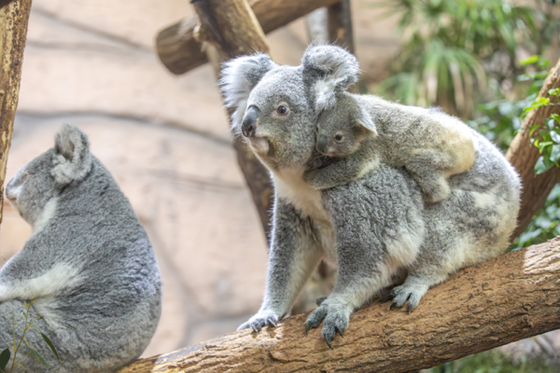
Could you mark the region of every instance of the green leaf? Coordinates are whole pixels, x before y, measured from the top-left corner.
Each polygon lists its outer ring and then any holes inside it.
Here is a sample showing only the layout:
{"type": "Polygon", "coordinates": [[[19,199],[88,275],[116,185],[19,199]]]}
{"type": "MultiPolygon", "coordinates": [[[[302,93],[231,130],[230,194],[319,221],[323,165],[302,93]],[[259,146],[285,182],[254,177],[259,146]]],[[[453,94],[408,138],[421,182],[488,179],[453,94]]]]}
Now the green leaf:
{"type": "Polygon", "coordinates": [[[552,140],[558,144],[560,144],[560,133],[559,135],[556,131],[552,130],[551,132],[550,130],[550,135],[552,140]]]}
{"type": "Polygon", "coordinates": [[[535,166],[534,171],[535,169],[535,174],[538,175],[543,173],[550,169],[554,164],[548,160],[545,161],[543,156],[540,156],[535,166]]]}
{"type": "Polygon", "coordinates": [[[535,130],[539,129],[542,126],[539,124],[535,124],[537,125],[534,125],[530,127],[530,131],[529,136],[532,136],[535,130]]]}
{"type": "Polygon", "coordinates": [[[553,145],[552,148],[550,156],[550,160],[555,163],[559,163],[558,162],[560,159],[560,145],[553,145]]]}
{"type": "Polygon", "coordinates": [[[558,125],[560,125],[560,115],[558,114],[551,114],[551,118],[555,120],[558,125]]]}
{"type": "Polygon", "coordinates": [[[44,340],[48,345],[59,361],[60,361],[59,355],[58,354],[56,350],[54,345],[46,335],[41,332],[41,336],[42,336],[44,340]]]}
{"type": "Polygon", "coordinates": [[[560,88],[552,88],[554,89],[549,89],[548,92],[549,95],[559,96],[560,94],[560,88]]]}
{"type": "Polygon", "coordinates": [[[46,367],[48,368],[49,367],[48,365],[41,355],[31,347],[28,346],[29,349],[33,356],[42,364],[46,367]]]}
{"type": "Polygon", "coordinates": [[[524,66],[527,65],[538,62],[540,60],[540,56],[536,55],[533,55],[521,61],[520,60],[520,64],[524,66]]]}
{"type": "Polygon", "coordinates": [[[10,353],[9,348],[7,348],[1,352],[0,355],[0,370],[3,372],[10,358],[10,353]]]}

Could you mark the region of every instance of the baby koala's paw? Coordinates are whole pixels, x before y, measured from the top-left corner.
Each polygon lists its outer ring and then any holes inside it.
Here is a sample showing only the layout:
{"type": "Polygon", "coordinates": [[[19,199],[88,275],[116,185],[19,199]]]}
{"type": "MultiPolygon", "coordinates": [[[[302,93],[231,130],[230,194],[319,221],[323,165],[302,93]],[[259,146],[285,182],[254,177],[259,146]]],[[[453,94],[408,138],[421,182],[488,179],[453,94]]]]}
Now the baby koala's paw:
{"type": "Polygon", "coordinates": [[[442,177],[435,182],[425,183],[419,182],[421,188],[423,192],[425,202],[431,204],[440,202],[448,198],[451,192],[448,182],[442,177]]]}
{"type": "Polygon", "coordinates": [[[342,336],[344,331],[348,328],[350,312],[348,312],[348,307],[344,305],[329,304],[328,299],[321,301],[321,305],[308,316],[306,324],[306,333],[308,334],[312,328],[317,328],[323,321],[323,326],[321,334],[328,346],[332,349],[331,341],[333,340],[337,332],[342,336]]]}
{"type": "Polygon", "coordinates": [[[402,307],[408,300],[408,312],[410,313],[413,309],[417,307],[422,297],[425,295],[429,288],[429,286],[422,284],[410,284],[405,283],[392,289],[392,291],[388,294],[388,298],[393,300],[392,304],[390,309],[402,307]]]}
{"type": "Polygon", "coordinates": [[[254,332],[259,332],[263,327],[268,325],[276,327],[279,319],[278,315],[274,311],[268,310],[263,310],[265,311],[260,311],[252,317],[246,322],[239,326],[237,330],[238,331],[249,328],[252,328],[254,332]]]}

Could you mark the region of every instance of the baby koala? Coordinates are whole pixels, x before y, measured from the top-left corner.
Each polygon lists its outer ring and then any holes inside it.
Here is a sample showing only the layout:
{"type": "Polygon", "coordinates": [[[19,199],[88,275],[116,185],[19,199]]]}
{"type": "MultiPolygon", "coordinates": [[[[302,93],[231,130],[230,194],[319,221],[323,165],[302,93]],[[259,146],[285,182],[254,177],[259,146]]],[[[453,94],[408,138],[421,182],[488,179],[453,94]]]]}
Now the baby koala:
{"type": "Polygon", "coordinates": [[[323,190],[359,179],[371,171],[377,168],[380,162],[393,167],[405,167],[422,189],[425,201],[429,203],[436,203],[448,197],[450,190],[447,180],[449,176],[467,171],[474,163],[475,151],[472,134],[468,126],[459,120],[436,109],[427,109],[393,103],[371,95],[358,95],[342,92],[337,95],[335,106],[322,110],[318,117],[316,147],[319,152],[332,158],[329,166],[310,164],[309,169],[304,174],[304,180],[316,189],[323,190]]]}
{"type": "MultiPolygon", "coordinates": [[[[155,331],[161,312],[161,286],[160,273],[152,247],[129,202],[109,173],[97,158],[90,153],[88,138],[76,127],[65,125],[55,138],[55,146],[32,160],[17,172],[6,186],[6,198],[32,227],[32,234],[20,252],[13,256],[0,270],[0,351],[20,340],[25,322],[23,301],[32,302],[29,321],[39,317],[32,325],[51,339],[61,360],[60,372],[73,373],[113,372],[134,360],[144,351],[155,331]],[[13,316],[17,325],[11,325],[13,316]]],[[[29,330],[25,335],[28,344],[22,342],[17,358],[29,355],[19,362],[23,367],[16,365],[14,372],[47,372],[58,372],[59,361],[36,330],[29,330]],[[39,363],[29,352],[28,345],[34,349],[44,358],[49,368],[39,363]]],[[[7,366],[12,367],[14,351],[7,366]]]]}

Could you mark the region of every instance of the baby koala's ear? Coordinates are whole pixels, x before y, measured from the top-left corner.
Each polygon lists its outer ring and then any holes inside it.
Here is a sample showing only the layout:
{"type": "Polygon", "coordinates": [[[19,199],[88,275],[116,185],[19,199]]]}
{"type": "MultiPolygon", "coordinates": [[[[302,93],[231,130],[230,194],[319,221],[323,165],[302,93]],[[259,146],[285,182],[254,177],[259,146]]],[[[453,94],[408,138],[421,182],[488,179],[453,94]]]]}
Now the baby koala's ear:
{"type": "Polygon", "coordinates": [[[335,106],[338,94],[344,91],[358,80],[359,68],[358,62],[355,56],[342,48],[336,46],[326,45],[310,45],[307,49],[302,59],[303,69],[303,73],[309,83],[310,81],[312,94],[314,93],[315,115],[319,115],[321,111],[330,109],[335,106]]]}
{"type": "Polygon", "coordinates": [[[371,116],[367,111],[360,107],[358,116],[356,120],[356,125],[360,128],[364,130],[363,132],[371,136],[377,136],[378,134],[377,129],[372,117],[371,116]]]}
{"type": "Polygon", "coordinates": [[[220,82],[221,89],[224,95],[225,107],[236,110],[232,116],[233,127],[240,125],[242,119],[246,108],[247,101],[252,90],[259,82],[267,72],[278,66],[273,62],[268,54],[258,54],[251,56],[243,56],[230,60],[223,64],[222,75],[220,82]]]}
{"type": "Polygon", "coordinates": [[[62,186],[66,185],[74,181],[79,181],[85,178],[91,169],[92,165],[92,157],[89,150],[89,142],[87,136],[76,127],[66,124],[64,124],[60,132],[55,135],[55,152],[54,167],[51,172],[57,183],[62,186]]]}

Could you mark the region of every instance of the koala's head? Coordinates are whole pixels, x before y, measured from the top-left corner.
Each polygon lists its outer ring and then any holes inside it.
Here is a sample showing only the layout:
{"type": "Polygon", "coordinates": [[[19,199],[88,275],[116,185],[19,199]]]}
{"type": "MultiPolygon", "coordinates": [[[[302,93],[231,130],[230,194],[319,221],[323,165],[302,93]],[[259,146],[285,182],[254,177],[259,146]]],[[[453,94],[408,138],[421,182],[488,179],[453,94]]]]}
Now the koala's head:
{"type": "Polygon", "coordinates": [[[34,227],[36,222],[42,215],[48,203],[59,196],[62,191],[71,183],[83,180],[91,170],[92,164],[92,157],[89,151],[89,143],[86,135],[74,126],[64,125],[60,132],[55,135],[55,146],[32,160],[16,172],[16,175],[6,184],[6,197],[14,207],[27,222],[34,227]]]}
{"type": "Polygon", "coordinates": [[[313,153],[315,146],[315,126],[318,113],[335,105],[337,96],[357,79],[357,62],[352,55],[340,48],[332,46],[310,46],[303,56],[302,65],[296,67],[276,65],[266,54],[241,57],[228,62],[224,65],[222,84],[227,106],[234,111],[232,118],[232,128],[236,134],[243,134],[256,155],[273,170],[285,167],[303,165],[313,153]]]}
{"type": "Polygon", "coordinates": [[[317,137],[316,148],[318,152],[330,157],[346,157],[357,151],[361,143],[364,139],[377,136],[377,132],[376,127],[370,114],[363,108],[359,105],[353,97],[347,94],[344,94],[339,96],[334,107],[330,109],[322,111],[319,117],[317,125],[317,137]]]}

